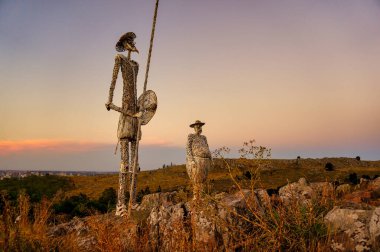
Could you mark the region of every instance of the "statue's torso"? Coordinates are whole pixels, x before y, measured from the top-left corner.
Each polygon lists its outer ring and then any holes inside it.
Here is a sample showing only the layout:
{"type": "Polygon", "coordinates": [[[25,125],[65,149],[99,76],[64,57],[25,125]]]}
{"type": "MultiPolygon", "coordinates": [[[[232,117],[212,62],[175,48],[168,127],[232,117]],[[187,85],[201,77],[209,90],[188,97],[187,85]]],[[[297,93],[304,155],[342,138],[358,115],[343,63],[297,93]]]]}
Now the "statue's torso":
{"type": "MultiPolygon", "coordinates": [[[[137,101],[137,88],[136,84],[139,67],[138,63],[132,60],[128,60],[124,55],[118,53],[118,57],[120,61],[120,68],[122,73],[123,81],[122,109],[127,108],[127,113],[134,114],[138,112],[137,101]]],[[[137,127],[138,129],[137,119],[126,115],[121,113],[119,119],[118,134],[117,132],[118,138],[123,138],[133,140],[137,140],[137,127]]],[[[139,137],[141,139],[141,133],[139,137]]]]}
{"type": "Polygon", "coordinates": [[[122,108],[128,107],[127,111],[131,113],[136,113],[137,111],[137,85],[136,87],[137,77],[139,67],[138,63],[132,60],[129,60],[123,55],[122,54],[120,67],[121,69],[123,80],[123,89],[122,104],[122,108]]]}
{"type": "Polygon", "coordinates": [[[190,134],[191,142],[192,142],[190,147],[193,155],[195,157],[207,158],[211,158],[211,154],[208,146],[206,137],[202,135],[192,134],[190,134]]]}

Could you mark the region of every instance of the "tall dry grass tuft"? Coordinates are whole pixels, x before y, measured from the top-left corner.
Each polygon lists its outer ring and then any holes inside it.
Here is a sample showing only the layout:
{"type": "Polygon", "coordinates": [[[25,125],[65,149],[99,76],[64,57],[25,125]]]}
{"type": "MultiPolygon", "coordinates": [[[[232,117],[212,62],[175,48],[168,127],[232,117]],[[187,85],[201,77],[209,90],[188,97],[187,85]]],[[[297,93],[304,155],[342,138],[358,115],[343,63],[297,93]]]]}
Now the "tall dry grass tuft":
{"type": "Polygon", "coordinates": [[[3,207],[2,216],[0,226],[1,233],[0,242],[3,245],[4,251],[34,251],[49,250],[55,246],[55,242],[47,236],[48,225],[47,224],[51,214],[52,201],[48,201],[47,199],[43,199],[41,203],[31,205],[29,197],[25,193],[21,193],[18,198],[16,205],[12,205],[10,201],[4,196],[2,197],[3,207]]]}
{"type": "MultiPolygon", "coordinates": [[[[278,197],[274,197],[260,200],[255,189],[260,183],[260,171],[263,163],[268,164],[262,161],[271,157],[271,151],[267,147],[253,145],[256,141],[252,140],[245,143],[243,148],[239,150],[242,158],[251,158],[257,160],[257,165],[255,169],[250,170],[251,177],[249,181],[244,181],[238,180],[236,174],[241,174],[241,171],[236,167],[231,166],[231,164],[224,159],[224,154],[230,150],[225,147],[219,149],[214,152],[214,156],[222,160],[234,184],[238,194],[243,198],[246,206],[243,211],[226,206],[222,206],[227,212],[227,218],[215,215],[214,216],[222,233],[227,234],[228,239],[223,239],[224,246],[227,250],[260,251],[325,251],[331,241],[331,237],[327,228],[323,221],[323,217],[328,211],[332,209],[335,201],[334,196],[323,193],[307,202],[294,198],[286,203],[282,202],[278,197]],[[246,192],[248,188],[250,193],[246,192]]],[[[207,199],[217,202],[212,196],[207,199]]]]}
{"type": "Polygon", "coordinates": [[[89,235],[94,238],[94,245],[93,249],[97,251],[128,251],[129,249],[136,248],[138,243],[137,234],[137,226],[130,222],[125,218],[120,218],[113,216],[107,215],[102,218],[89,218],[88,222],[89,230],[89,235]]]}

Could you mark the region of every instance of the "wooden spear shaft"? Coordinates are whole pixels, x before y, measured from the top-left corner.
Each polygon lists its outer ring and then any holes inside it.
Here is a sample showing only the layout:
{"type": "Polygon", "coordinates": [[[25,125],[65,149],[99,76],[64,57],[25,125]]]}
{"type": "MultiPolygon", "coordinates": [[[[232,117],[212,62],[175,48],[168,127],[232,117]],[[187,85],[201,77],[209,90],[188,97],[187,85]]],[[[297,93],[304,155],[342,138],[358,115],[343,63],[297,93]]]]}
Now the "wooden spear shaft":
{"type": "MultiPolygon", "coordinates": [[[[133,171],[131,180],[130,191],[130,196],[128,208],[128,216],[132,216],[131,215],[132,208],[136,198],[136,194],[137,172],[138,156],[139,144],[139,140],[141,129],[141,119],[137,117],[138,127],[137,132],[137,136],[135,152],[133,163],[133,171]]],[[[159,0],[156,0],[155,10],[154,14],[151,34],[150,45],[149,49],[148,56],[146,71],[144,84],[143,95],[146,91],[147,87],[148,75],[150,67],[150,63],[153,45],[157,15],[159,0]]],[[[141,111],[144,111],[144,108],[142,108],[141,111]]]]}

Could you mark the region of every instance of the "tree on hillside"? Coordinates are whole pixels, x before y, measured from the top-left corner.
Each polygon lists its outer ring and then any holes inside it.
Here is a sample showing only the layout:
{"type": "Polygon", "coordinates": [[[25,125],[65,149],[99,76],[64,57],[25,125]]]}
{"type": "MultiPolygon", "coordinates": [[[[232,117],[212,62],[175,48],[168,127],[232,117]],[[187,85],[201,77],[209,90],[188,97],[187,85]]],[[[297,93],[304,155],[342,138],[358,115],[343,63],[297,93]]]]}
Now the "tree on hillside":
{"type": "Polygon", "coordinates": [[[329,163],[326,163],[325,168],[326,171],[333,171],[334,170],[334,166],[331,162],[327,162],[329,163]]]}
{"type": "Polygon", "coordinates": [[[102,192],[102,193],[98,200],[99,204],[106,206],[107,210],[108,210],[115,207],[117,199],[117,196],[116,191],[114,188],[110,187],[106,189],[102,192]]]}

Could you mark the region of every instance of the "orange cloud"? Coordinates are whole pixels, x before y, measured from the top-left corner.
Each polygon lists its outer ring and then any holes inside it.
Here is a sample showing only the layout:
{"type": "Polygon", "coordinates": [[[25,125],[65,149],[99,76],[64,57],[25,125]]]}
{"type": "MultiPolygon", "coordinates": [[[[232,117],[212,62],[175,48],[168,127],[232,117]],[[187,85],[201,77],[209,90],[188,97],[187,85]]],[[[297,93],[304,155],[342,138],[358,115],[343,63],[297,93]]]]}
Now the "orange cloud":
{"type": "Polygon", "coordinates": [[[6,141],[0,141],[0,155],[2,156],[20,152],[39,151],[67,152],[78,152],[87,151],[95,149],[109,145],[109,143],[98,143],[87,141],[58,140],[54,139],[34,139],[32,140],[6,141]]]}
{"type": "MultiPolygon", "coordinates": [[[[10,155],[11,154],[24,152],[37,151],[58,152],[65,153],[82,152],[89,151],[100,148],[110,146],[116,146],[116,142],[114,143],[108,143],[85,141],[63,140],[55,139],[33,139],[29,140],[24,140],[12,141],[0,140],[0,156],[10,155]]],[[[141,142],[141,146],[171,146],[171,144],[164,140],[153,138],[149,138],[141,142]]]]}

